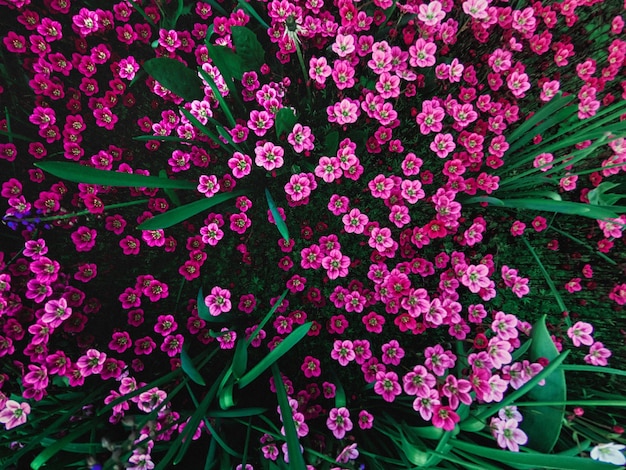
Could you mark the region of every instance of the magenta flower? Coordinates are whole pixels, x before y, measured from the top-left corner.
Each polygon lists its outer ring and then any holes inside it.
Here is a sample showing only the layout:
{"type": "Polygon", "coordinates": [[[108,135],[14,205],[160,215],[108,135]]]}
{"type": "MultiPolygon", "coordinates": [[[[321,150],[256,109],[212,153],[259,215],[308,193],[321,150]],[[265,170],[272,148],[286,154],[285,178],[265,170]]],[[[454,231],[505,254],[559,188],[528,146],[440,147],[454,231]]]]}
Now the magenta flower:
{"type": "Polygon", "coordinates": [[[227,330],[229,329],[225,327],[221,329],[221,334],[216,338],[219,343],[221,349],[234,349],[236,340],[238,334],[234,331],[227,330]]]}
{"type": "Polygon", "coordinates": [[[41,320],[52,328],[57,328],[72,315],[72,309],[68,307],[67,300],[63,298],[56,300],[51,300],[46,303],[44,307],[44,312],[41,318],[41,320]]]}
{"type": "Polygon", "coordinates": [[[607,359],[612,355],[611,351],[604,347],[603,343],[599,342],[594,342],[591,347],[588,354],[584,357],[585,362],[592,365],[597,366],[606,366],[608,363],[607,359]]]}
{"type": "Polygon", "coordinates": [[[150,355],[156,346],[156,343],[148,336],[135,340],[134,354],[138,355],[150,355]]]}
{"type": "Polygon", "coordinates": [[[412,67],[422,67],[420,68],[430,67],[434,65],[436,61],[434,54],[436,53],[437,47],[435,43],[427,41],[420,37],[417,40],[414,45],[410,46],[408,51],[410,56],[409,63],[412,67]]]}
{"type": "Polygon", "coordinates": [[[91,229],[85,226],[80,226],[76,231],[71,234],[71,238],[76,247],[76,251],[81,252],[87,252],[91,250],[95,245],[97,235],[97,231],[95,229],[91,229]]]}
{"type": "Polygon", "coordinates": [[[331,357],[339,362],[341,366],[346,366],[350,362],[355,359],[356,356],[354,351],[354,347],[352,341],[348,340],[340,341],[342,340],[335,340],[333,344],[333,349],[331,352],[331,357]]]}
{"type": "Polygon", "coordinates": [[[301,368],[306,378],[319,377],[321,374],[320,361],[312,356],[306,356],[302,365],[301,368]]]}
{"type": "Polygon", "coordinates": [[[329,413],[326,423],[327,427],[333,434],[336,439],[342,439],[346,433],[352,430],[353,424],[350,418],[348,408],[342,407],[340,408],[332,408],[329,413]]]}
{"type": "Polygon", "coordinates": [[[184,337],[180,333],[175,335],[168,335],[164,340],[160,348],[164,352],[170,357],[175,357],[179,355],[182,350],[184,341],[184,337]]]}
{"type": "Polygon", "coordinates": [[[455,412],[448,406],[443,406],[438,404],[433,406],[433,413],[432,422],[435,427],[441,428],[447,431],[452,431],[457,423],[460,421],[459,415],[455,412]]]}
{"type": "Polygon", "coordinates": [[[122,331],[124,332],[114,332],[112,336],[112,340],[108,344],[108,348],[121,354],[131,347],[132,347],[132,341],[128,332],[122,331]]]}
{"type": "Polygon", "coordinates": [[[218,286],[212,287],[211,293],[204,299],[205,303],[209,309],[210,314],[213,316],[218,316],[222,313],[230,312],[232,306],[230,300],[231,294],[229,290],[223,289],[218,286]]]}
{"type": "Polygon", "coordinates": [[[447,133],[445,134],[437,134],[433,142],[431,143],[430,148],[432,151],[436,153],[439,158],[446,158],[450,152],[454,151],[456,145],[451,134],[447,133]]]}
{"type": "Polygon", "coordinates": [[[389,402],[393,402],[396,396],[400,395],[402,391],[402,388],[399,383],[397,374],[394,372],[378,372],[375,377],[374,392],[382,396],[385,401],[389,402]]]}
{"type": "Polygon", "coordinates": [[[284,188],[287,195],[294,201],[300,201],[308,197],[311,193],[311,181],[309,177],[303,173],[299,173],[291,176],[289,181],[284,188]]]}
{"type": "Polygon", "coordinates": [[[329,254],[321,259],[321,263],[322,267],[327,270],[327,274],[330,279],[336,279],[339,277],[344,277],[348,275],[348,268],[350,265],[350,258],[344,255],[338,250],[331,250],[329,254]]]}
{"type": "Polygon", "coordinates": [[[255,163],[256,165],[264,168],[265,170],[270,171],[282,167],[284,162],[283,158],[284,152],[283,148],[270,142],[267,142],[262,145],[257,145],[255,148],[255,156],[256,154],[255,163]]]}
{"type": "Polygon", "coordinates": [[[93,374],[98,374],[102,371],[104,363],[107,357],[107,355],[95,349],[89,349],[86,354],[82,356],[76,361],[76,365],[80,371],[82,376],[86,377],[93,374]]]}
{"type": "Polygon", "coordinates": [[[100,21],[99,17],[96,13],[85,8],[80,8],[79,14],[72,16],[72,21],[74,25],[77,29],[79,34],[83,37],[91,34],[96,32],[100,25],[100,21]]]}

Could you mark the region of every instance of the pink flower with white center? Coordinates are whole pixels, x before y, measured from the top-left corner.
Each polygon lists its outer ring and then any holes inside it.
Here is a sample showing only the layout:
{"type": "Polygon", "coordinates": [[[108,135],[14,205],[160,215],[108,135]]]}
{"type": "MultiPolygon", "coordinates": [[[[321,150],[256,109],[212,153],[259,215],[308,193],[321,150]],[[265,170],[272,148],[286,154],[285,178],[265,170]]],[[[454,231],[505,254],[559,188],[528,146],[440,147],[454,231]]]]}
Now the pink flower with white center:
{"type": "Polygon", "coordinates": [[[209,245],[214,246],[224,237],[224,233],[219,227],[216,223],[211,223],[206,226],[200,228],[200,233],[202,237],[202,242],[209,245]]]}
{"type": "Polygon", "coordinates": [[[262,146],[258,145],[255,148],[255,164],[260,167],[263,167],[266,171],[271,171],[282,167],[284,162],[283,158],[285,149],[270,142],[265,142],[262,146]]]}
{"type": "Polygon", "coordinates": [[[491,325],[491,330],[496,333],[499,338],[506,341],[518,337],[518,332],[517,328],[518,320],[516,316],[511,314],[506,314],[499,310],[494,316],[494,320],[491,325]]]}
{"type": "Polygon", "coordinates": [[[592,365],[597,366],[605,366],[608,364],[607,359],[612,355],[611,351],[604,347],[603,343],[599,342],[594,342],[590,348],[589,354],[584,357],[585,362],[592,365]]]}
{"type": "Polygon", "coordinates": [[[509,89],[516,98],[522,98],[525,96],[525,92],[531,87],[528,75],[524,73],[520,73],[514,70],[507,78],[507,85],[509,89]]]}
{"type": "Polygon", "coordinates": [[[559,90],[560,86],[560,82],[556,80],[545,82],[542,86],[542,90],[540,93],[540,99],[545,102],[550,101],[556,94],[559,90]]]}
{"type": "Polygon", "coordinates": [[[496,417],[491,418],[490,426],[491,432],[498,444],[503,449],[508,449],[513,452],[519,452],[519,445],[523,445],[527,443],[528,439],[527,435],[522,430],[518,428],[518,421],[512,418],[506,420],[496,417]]]}
{"type": "Polygon", "coordinates": [[[480,289],[489,287],[490,283],[488,276],[489,270],[487,266],[480,264],[478,265],[469,265],[465,270],[461,278],[461,282],[464,286],[468,287],[471,292],[478,293],[480,289]]]}
{"type": "Polygon", "coordinates": [[[234,152],[232,157],[228,160],[228,164],[229,168],[231,168],[233,176],[238,179],[242,178],[250,174],[252,161],[248,155],[238,152],[234,152]]]}
{"type": "Polygon", "coordinates": [[[445,382],[442,388],[442,392],[444,396],[448,397],[449,405],[455,411],[461,403],[468,405],[472,404],[472,398],[470,394],[472,388],[470,382],[464,379],[457,379],[454,375],[450,374],[446,378],[445,382]]]}
{"type": "Polygon", "coordinates": [[[466,127],[477,119],[478,115],[470,103],[466,103],[461,105],[452,106],[451,113],[452,117],[456,120],[456,125],[462,128],[466,127]]]}
{"type": "Polygon", "coordinates": [[[381,253],[388,249],[391,249],[394,245],[394,241],[391,234],[391,230],[385,227],[381,228],[377,227],[373,228],[368,241],[368,245],[372,248],[376,250],[381,253]]]}
{"type": "Polygon", "coordinates": [[[426,396],[431,389],[435,388],[436,380],[434,376],[428,372],[428,371],[423,365],[418,365],[414,367],[412,371],[406,374],[403,378],[403,386],[406,393],[410,395],[417,395],[426,396]]]}
{"type": "Polygon", "coordinates": [[[163,47],[169,52],[175,52],[177,48],[181,47],[182,43],[179,37],[178,38],[178,34],[175,30],[171,30],[159,29],[159,35],[158,44],[163,47]]]}
{"type": "Polygon", "coordinates": [[[382,362],[386,364],[399,365],[401,359],[405,356],[405,352],[403,348],[401,348],[397,340],[392,340],[382,346],[382,362]]]}
{"type": "Polygon", "coordinates": [[[512,347],[509,341],[500,339],[499,337],[494,337],[489,340],[487,352],[493,368],[497,369],[501,369],[503,365],[509,364],[512,360],[512,357],[510,353],[512,347]]]}
{"type": "Polygon", "coordinates": [[[380,96],[384,99],[393,98],[397,98],[400,94],[400,78],[387,72],[383,72],[383,73],[379,75],[378,79],[375,85],[376,90],[379,92],[380,96]]]}
{"type": "Polygon", "coordinates": [[[444,134],[436,134],[434,141],[430,145],[430,149],[437,154],[438,158],[446,158],[450,152],[454,151],[456,145],[451,134],[448,133],[444,134]]]}
{"type": "Polygon", "coordinates": [[[359,108],[358,101],[345,98],[331,106],[327,107],[328,122],[332,122],[341,125],[350,124],[356,122],[360,113],[359,108]]]}
{"type": "Polygon", "coordinates": [[[345,367],[348,363],[354,360],[356,356],[354,350],[353,342],[349,340],[335,340],[333,345],[333,349],[331,352],[331,358],[337,360],[340,364],[340,365],[345,367]]]}
{"type": "Polygon", "coordinates": [[[72,17],[73,26],[77,29],[80,36],[84,37],[97,31],[100,25],[100,19],[97,13],[89,10],[85,8],[81,8],[78,14],[72,17]]]}
{"type": "Polygon", "coordinates": [[[593,331],[593,327],[591,324],[579,321],[567,330],[567,335],[572,341],[575,347],[580,347],[581,345],[590,346],[594,343],[592,336],[593,331]]]}
{"type": "Polygon", "coordinates": [[[233,349],[235,346],[237,335],[236,331],[230,331],[225,327],[221,329],[221,334],[216,338],[219,344],[221,349],[233,349]]]}
{"type": "Polygon", "coordinates": [[[460,422],[460,418],[458,414],[452,410],[450,406],[444,406],[439,404],[433,406],[433,410],[432,422],[433,426],[444,429],[446,431],[452,431],[455,427],[456,423],[460,422]]]}
{"type": "Polygon", "coordinates": [[[29,121],[33,124],[39,127],[39,129],[46,129],[56,123],[56,117],[54,109],[47,107],[36,106],[29,117],[29,121]]]}
{"type": "Polygon", "coordinates": [[[424,68],[433,66],[436,63],[435,54],[438,48],[434,42],[427,41],[420,37],[416,41],[414,45],[410,46],[408,51],[410,56],[409,63],[412,67],[419,67],[424,68]]]}
{"type": "Polygon", "coordinates": [[[418,19],[422,21],[427,26],[436,26],[445,18],[446,12],[442,10],[442,5],[438,0],[434,0],[427,4],[421,4],[419,7],[418,19]]]}
{"type": "Polygon", "coordinates": [[[353,460],[356,460],[359,456],[359,452],[357,449],[357,443],[353,443],[345,447],[336,458],[335,461],[339,463],[347,463],[353,460]]]}
{"type": "Polygon", "coordinates": [[[425,197],[425,192],[423,191],[421,182],[418,180],[403,180],[401,184],[401,196],[404,200],[410,204],[414,204],[425,197]]]}
{"type": "Polygon", "coordinates": [[[330,183],[336,179],[342,177],[343,171],[341,170],[339,158],[334,156],[332,157],[324,156],[320,158],[319,162],[314,171],[316,176],[323,179],[325,182],[330,183]]]}
{"type": "Polygon", "coordinates": [[[514,10],[512,16],[512,21],[511,25],[514,30],[518,31],[523,34],[530,33],[534,32],[536,27],[537,20],[534,16],[534,10],[532,7],[528,7],[523,10],[514,10]]]}
{"type": "Polygon", "coordinates": [[[512,64],[511,60],[512,56],[511,52],[498,48],[490,55],[488,61],[488,65],[492,68],[494,72],[498,73],[506,71],[510,69],[512,64]]]}
{"type": "Polygon", "coordinates": [[[451,83],[458,83],[463,75],[464,65],[459,62],[457,58],[454,58],[449,66],[448,73],[449,74],[448,78],[451,83]]]}
{"type": "Polygon", "coordinates": [[[308,197],[311,193],[311,182],[307,175],[303,173],[299,173],[301,174],[292,175],[289,181],[284,188],[287,195],[294,201],[300,201],[308,197]]]}
{"type": "Polygon", "coordinates": [[[533,165],[534,168],[539,168],[543,172],[547,171],[553,167],[550,163],[555,159],[551,153],[541,153],[534,158],[533,165]]]}
{"type": "Polygon", "coordinates": [[[206,296],[204,301],[206,305],[209,309],[209,313],[213,316],[218,316],[223,313],[230,311],[232,306],[230,299],[231,295],[230,291],[222,288],[218,286],[212,288],[210,295],[206,296]]]}
{"type": "Polygon", "coordinates": [[[609,218],[605,220],[598,220],[598,226],[603,232],[604,238],[621,238],[624,228],[626,224],[626,216],[622,216],[618,218],[609,218]]]}
{"type": "Polygon", "coordinates": [[[423,420],[428,421],[433,417],[433,409],[440,404],[440,396],[436,388],[431,389],[426,386],[424,389],[419,391],[413,403],[413,409],[419,412],[423,420]]]}
{"type": "Polygon", "coordinates": [[[331,75],[332,71],[331,67],[329,66],[325,57],[316,58],[312,57],[309,63],[309,75],[311,79],[315,80],[316,83],[323,85],[328,77],[331,75]]]}
{"type": "Polygon", "coordinates": [[[71,234],[71,238],[76,247],[76,251],[81,252],[87,252],[91,250],[95,245],[97,235],[97,231],[84,226],[80,226],[76,231],[71,234]]]}
{"type": "Polygon", "coordinates": [[[155,387],[144,392],[138,395],[137,406],[141,411],[148,413],[158,408],[161,403],[167,398],[166,392],[155,387]]]}
{"type": "Polygon", "coordinates": [[[311,133],[310,127],[306,126],[296,123],[291,133],[288,135],[287,140],[293,147],[295,152],[300,153],[304,151],[311,151],[314,147],[313,143],[314,137],[311,133]]]}
{"type": "Polygon", "coordinates": [[[398,375],[394,372],[378,372],[376,375],[376,380],[374,386],[374,392],[379,395],[381,395],[386,402],[393,402],[396,396],[401,395],[402,389],[398,381],[398,375]]]}
{"type": "Polygon", "coordinates": [[[478,20],[482,20],[488,18],[488,14],[487,10],[489,6],[488,0],[468,0],[462,3],[463,10],[466,14],[478,20]]]}
{"type": "Polygon", "coordinates": [[[198,191],[203,194],[208,198],[212,197],[215,194],[220,190],[220,186],[216,176],[214,175],[201,175],[199,179],[199,183],[197,187],[198,191]]]}
{"type": "Polygon", "coordinates": [[[528,278],[519,277],[515,276],[513,280],[513,284],[511,287],[512,292],[519,298],[521,298],[528,294],[530,290],[528,286],[529,280],[528,278]]]}
{"type": "Polygon", "coordinates": [[[72,309],[67,305],[67,301],[64,297],[57,300],[51,300],[47,302],[44,307],[44,313],[41,318],[42,321],[50,326],[50,327],[55,328],[59,327],[62,323],[70,317],[72,313],[72,309]]]}
{"type": "Polygon", "coordinates": [[[345,35],[341,34],[337,34],[335,41],[332,46],[332,50],[340,57],[342,58],[346,57],[355,51],[355,40],[352,34],[345,35]]]}
{"type": "Polygon", "coordinates": [[[353,424],[350,418],[348,408],[342,407],[340,408],[332,408],[329,413],[326,423],[327,427],[333,434],[336,439],[342,439],[346,433],[352,430],[353,424]]]}
{"type": "Polygon", "coordinates": [[[209,118],[213,116],[213,114],[210,103],[205,100],[193,100],[190,104],[190,113],[203,124],[207,123],[209,118]]]}
{"type": "Polygon", "coordinates": [[[133,80],[137,72],[141,68],[133,56],[128,57],[120,60],[119,65],[119,77],[125,79],[129,80],[133,80]]]}
{"type": "Polygon", "coordinates": [[[582,287],[580,283],[581,282],[581,278],[573,278],[564,285],[565,289],[570,293],[572,293],[577,292],[582,290],[582,287]]]}
{"type": "Polygon", "coordinates": [[[93,374],[98,374],[102,371],[105,360],[106,362],[107,355],[95,349],[89,349],[86,354],[82,356],[76,361],[76,365],[80,371],[82,376],[86,377],[93,374]]]}
{"type": "Polygon", "coordinates": [[[182,350],[184,341],[184,337],[180,333],[175,335],[169,335],[165,338],[163,343],[159,349],[164,352],[170,357],[175,357],[179,355],[182,350]]]}
{"type": "Polygon", "coordinates": [[[250,114],[250,118],[247,123],[248,127],[253,130],[256,135],[260,137],[266,134],[266,132],[274,125],[274,120],[271,114],[264,110],[260,111],[256,110],[252,110],[250,114]]]}
{"type": "Polygon", "coordinates": [[[578,115],[579,119],[586,119],[591,117],[595,115],[600,106],[600,101],[596,100],[591,97],[586,97],[579,102],[578,111],[578,115]]]}
{"type": "Polygon", "coordinates": [[[20,403],[13,400],[7,400],[4,404],[2,410],[0,410],[0,423],[4,424],[7,431],[23,424],[27,421],[27,418],[31,411],[30,405],[27,403],[20,403]]]}
{"type": "Polygon", "coordinates": [[[321,265],[322,267],[327,270],[327,274],[330,279],[336,279],[339,277],[346,277],[348,274],[348,268],[350,265],[350,258],[344,255],[338,250],[331,250],[329,254],[321,259],[321,265]]]}
{"type": "Polygon", "coordinates": [[[351,210],[348,214],[346,214],[342,217],[342,221],[344,225],[344,230],[348,233],[353,233],[360,234],[364,232],[365,226],[369,221],[368,216],[360,212],[360,210],[355,208],[351,210]]]}
{"type": "Polygon", "coordinates": [[[411,220],[407,206],[393,205],[390,212],[389,219],[396,227],[401,228],[408,224],[411,220]]]}
{"type": "Polygon", "coordinates": [[[381,174],[379,174],[372,180],[368,183],[368,187],[373,197],[378,198],[384,199],[388,199],[391,194],[391,190],[394,188],[395,184],[392,178],[388,178],[381,174]]]}
{"type": "Polygon", "coordinates": [[[497,403],[502,401],[504,393],[508,386],[508,382],[504,380],[497,374],[489,378],[486,385],[489,387],[489,391],[486,395],[481,397],[485,402],[489,403],[493,402],[497,403]]]}

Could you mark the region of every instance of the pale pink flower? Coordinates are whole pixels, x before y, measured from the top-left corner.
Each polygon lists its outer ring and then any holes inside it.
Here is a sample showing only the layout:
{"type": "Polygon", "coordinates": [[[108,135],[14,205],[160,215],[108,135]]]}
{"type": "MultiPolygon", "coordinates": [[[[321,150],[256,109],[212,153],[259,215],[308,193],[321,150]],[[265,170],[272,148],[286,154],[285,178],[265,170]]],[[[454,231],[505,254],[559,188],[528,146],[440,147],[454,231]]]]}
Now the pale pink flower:
{"type": "Polygon", "coordinates": [[[82,356],[76,361],[76,365],[80,371],[82,376],[86,377],[93,374],[98,374],[102,371],[104,363],[106,361],[107,355],[106,354],[95,349],[89,349],[86,354],[82,356]]]}
{"type": "Polygon", "coordinates": [[[332,408],[329,412],[326,423],[327,427],[333,434],[336,439],[342,439],[345,435],[348,432],[353,429],[353,424],[349,416],[348,408],[342,407],[340,408],[332,408]]]}
{"type": "Polygon", "coordinates": [[[442,21],[446,14],[442,9],[442,5],[438,0],[434,0],[427,4],[421,4],[419,7],[418,19],[422,21],[427,26],[436,26],[442,21]]]}
{"type": "Polygon", "coordinates": [[[3,408],[0,412],[0,423],[5,425],[6,430],[9,430],[23,424],[27,421],[27,418],[31,411],[30,405],[27,403],[19,403],[13,400],[7,400],[4,404],[3,408]]]}
{"type": "Polygon", "coordinates": [[[331,352],[331,358],[337,360],[342,366],[346,366],[349,362],[353,361],[356,357],[354,350],[353,342],[349,340],[335,340],[333,344],[333,349],[331,352]]]}
{"type": "Polygon", "coordinates": [[[409,47],[409,56],[410,54],[409,64],[414,67],[420,67],[424,68],[433,66],[436,62],[435,55],[437,48],[434,42],[427,41],[420,37],[416,40],[415,44],[409,47]]]}
{"type": "Polygon", "coordinates": [[[607,359],[612,355],[611,351],[604,347],[603,343],[599,342],[595,342],[590,348],[589,354],[584,357],[585,362],[592,365],[599,366],[605,366],[608,364],[607,359]]]}
{"type": "Polygon", "coordinates": [[[378,372],[376,375],[376,381],[374,385],[374,392],[379,395],[381,395],[386,402],[393,402],[396,396],[401,395],[402,389],[398,381],[398,375],[394,372],[378,372]]]}
{"type": "Polygon", "coordinates": [[[488,0],[467,0],[463,2],[462,7],[464,12],[473,18],[480,20],[486,19],[488,16],[487,10],[489,6],[488,0]]]}
{"type": "Polygon", "coordinates": [[[262,146],[258,145],[255,148],[255,152],[256,156],[255,161],[255,165],[262,167],[267,171],[271,171],[282,167],[284,162],[283,158],[285,149],[270,142],[265,142],[262,146]]]}
{"type": "Polygon", "coordinates": [[[527,435],[522,430],[518,428],[518,421],[515,419],[509,419],[505,420],[500,418],[492,417],[490,424],[490,429],[498,444],[503,449],[508,449],[513,452],[519,452],[519,445],[523,445],[527,443],[528,439],[527,435]]]}
{"type": "Polygon", "coordinates": [[[327,270],[327,274],[330,279],[336,279],[339,277],[344,277],[348,275],[348,268],[350,265],[350,257],[343,255],[339,250],[333,249],[328,255],[323,257],[321,261],[321,266],[327,270]]]}
{"type": "Polygon", "coordinates": [[[575,347],[580,347],[581,345],[590,346],[594,343],[592,336],[593,331],[593,327],[591,324],[579,321],[567,330],[567,335],[572,341],[575,347]]]}
{"type": "Polygon", "coordinates": [[[332,46],[332,50],[340,57],[343,58],[349,55],[355,51],[355,41],[354,36],[350,34],[346,35],[341,34],[337,34],[334,42],[332,46]]]}
{"type": "Polygon", "coordinates": [[[70,317],[72,313],[72,309],[69,307],[65,298],[61,298],[57,300],[51,300],[47,302],[44,307],[44,313],[41,318],[42,321],[50,326],[50,327],[55,328],[59,327],[62,323],[70,317]]]}

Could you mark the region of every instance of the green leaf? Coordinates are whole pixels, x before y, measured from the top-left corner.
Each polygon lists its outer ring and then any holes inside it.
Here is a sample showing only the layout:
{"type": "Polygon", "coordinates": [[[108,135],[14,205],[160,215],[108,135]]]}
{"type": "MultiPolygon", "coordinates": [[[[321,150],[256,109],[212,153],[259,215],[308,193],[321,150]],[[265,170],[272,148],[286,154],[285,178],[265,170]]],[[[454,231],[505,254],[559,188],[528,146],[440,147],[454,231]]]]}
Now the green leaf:
{"type": "Polygon", "coordinates": [[[285,222],[282,218],[272,197],[267,188],[266,187],[265,193],[269,208],[271,212],[276,225],[280,233],[287,242],[289,242],[289,234],[288,229],[285,222]]]}
{"type": "Polygon", "coordinates": [[[203,378],[199,372],[194,366],[193,362],[184,348],[181,351],[181,367],[184,372],[196,383],[203,386],[207,386],[203,378]]]}
{"type": "Polygon", "coordinates": [[[235,53],[232,49],[226,46],[218,46],[210,44],[206,44],[209,56],[222,75],[230,90],[232,85],[231,82],[232,78],[236,78],[237,80],[241,80],[245,71],[246,67],[241,57],[235,53]]]}
{"type": "Polygon", "coordinates": [[[562,366],[565,371],[584,372],[588,372],[603,373],[621,376],[626,376],[626,371],[618,369],[607,367],[596,366],[588,365],[568,365],[570,364],[562,366]]]}
{"type": "Polygon", "coordinates": [[[175,59],[162,57],[150,59],[143,64],[144,70],[165,88],[187,101],[201,100],[205,97],[202,88],[202,83],[196,71],[189,68],[179,61],[175,59]]]}
{"type": "Polygon", "coordinates": [[[189,203],[160,214],[141,223],[137,228],[141,230],[154,230],[168,228],[192,217],[213,207],[244,194],[240,191],[225,193],[219,193],[210,198],[205,198],[189,203]]]}
{"type": "Polygon", "coordinates": [[[239,380],[238,385],[240,389],[246,387],[266,370],[276,363],[281,357],[287,353],[299,342],[306,336],[313,323],[311,322],[307,322],[293,330],[290,334],[271,351],[248,372],[239,380]]]}
{"type": "Polygon", "coordinates": [[[264,49],[254,33],[248,28],[241,26],[232,26],[231,29],[232,40],[236,51],[237,56],[241,57],[243,63],[246,69],[245,71],[253,70],[258,71],[265,62],[264,53],[264,49]]]}
{"type": "Polygon", "coordinates": [[[208,83],[214,95],[226,117],[230,126],[235,128],[236,123],[234,118],[217,85],[212,77],[208,73],[201,69],[198,70],[204,80],[208,83]]]}
{"type": "Polygon", "coordinates": [[[266,30],[271,29],[267,22],[265,22],[249,3],[245,0],[237,0],[238,5],[248,14],[256,19],[264,28],[266,30]]]}
{"type": "Polygon", "coordinates": [[[248,408],[240,408],[225,410],[218,409],[212,410],[208,410],[206,414],[207,417],[218,418],[237,418],[255,416],[260,415],[266,412],[268,408],[258,407],[250,407],[248,408]]]}
{"type": "Polygon", "coordinates": [[[339,139],[339,135],[338,131],[334,130],[332,132],[328,132],[325,137],[324,142],[324,148],[325,152],[329,155],[335,155],[338,149],[339,139]]]}
{"type": "Polygon", "coordinates": [[[64,450],[65,447],[97,425],[94,421],[80,426],[42,451],[31,461],[30,466],[32,470],[38,470],[45,465],[48,460],[58,453],[64,450]]]}
{"type": "Polygon", "coordinates": [[[613,189],[622,185],[616,183],[606,182],[601,182],[597,187],[588,192],[588,197],[590,204],[596,205],[611,206],[621,199],[626,198],[626,194],[612,194],[607,192],[613,189]]]}
{"type": "Polygon", "coordinates": [[[282,107],[277,113],[275,118],[275,122],[276,134],[278,138],[284,133],[290,133],[297,121],[297,118],[294,109],[289,107],[282,107]]]}
{"type": "Polygon", "coordinates": [[[270,319],[279,306],[281,305],[286,296],[289,292],[289,289],[286,288],[283,292],[280,297],[265,316],[261,322],[246,341],[249,346],[270,319]]]}
{"type": "MultiPolygon", "coordinates": [[[[559,439],[565,412],[565,404],[554,404],[556,405],[527,407],[524,411],[524,419],[520,426],[528,436],[528,447],[541,452],[550,453],[559,439]]],[[[545,378],[545,385],[535,387],[529,391],[526,397],[528,401],[545,402],[566,402],[566,386],[565,373],[561,367],[545,378]]],[[[533,326],[531,333],[532,342],[529,352],[530,361],[536,362],[540,358],[545,358],[552,362],[559,354],[546,327],[546,315],[544,314],[533,326]]]]}
{"type": "Polygon", "coordinates": [[[237,379],[241,378],[245,372],[247,366],[248,358],[248,352],[247,345],[246,341],[238,341],[236,346],[235,351],[233,358],[232,368],[233,376],[237,379]]]}
{"type": "Polygon", "coordinates": [[[160,188],[181,189],[196,189],[197,184],[187,181],[173,180],[161,178],[157,176],[148,176],[111,171],[97,169],[70,162],[43,162],[33,164],[38,168],[57,177],[73,182],[78,183],[95,184],[105,186],[132,187],[160,188]]]}
{"type": "Polygon", "coordinates": [[[490,459],[499,462],[506,462],[507,464],[522,465],[526,465],[544,469],[573,470],[599,470],[616,469],[614,465],[604,463],[587,458],[574,457],[559,455],[536,453],[513,452],[493,449],[475,444],[454,439],[449,442],[456,448],[478,456],[490,459]]]}
{"type": "Polygon", "coordinates": [[[300,447],[300,445],[296,431],[292,413],[279,369],[276,364],[272,364],[271,367],[276,389],[277,398],[281,413],[288,448],[289,464],[289,469],[300,470],[306,470],[306,466],[304,460],[300,447]]]}

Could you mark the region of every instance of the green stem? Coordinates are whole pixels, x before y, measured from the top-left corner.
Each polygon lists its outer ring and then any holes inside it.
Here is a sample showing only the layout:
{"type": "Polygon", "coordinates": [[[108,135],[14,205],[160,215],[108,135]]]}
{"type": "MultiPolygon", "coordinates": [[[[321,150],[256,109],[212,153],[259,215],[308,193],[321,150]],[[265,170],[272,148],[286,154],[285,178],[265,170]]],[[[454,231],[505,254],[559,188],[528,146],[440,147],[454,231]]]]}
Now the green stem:
{"type": "Polygon", "coordinates": [[[297,40],[293,41],[295,42],[296,51],[300,65],[303,75],[304,83],[307,91],[308,101],[310,106],[311,104],[311,94],[310,87],[306,86],[306,84],[308,80],[308,74],[307,74],[303,56],[301,51],[300,46],[297,40]]]}
{"type": "Polygon", "coordinates": [[[569,239],[579,244],[600,257],[606,261],[613,265],[617,265],[617,262],[612,259],[604,254],[595,250],[595,249],[590,246],[583,241],[553,226],[551,226],[547,229],[552,230],[569,239]]]}

